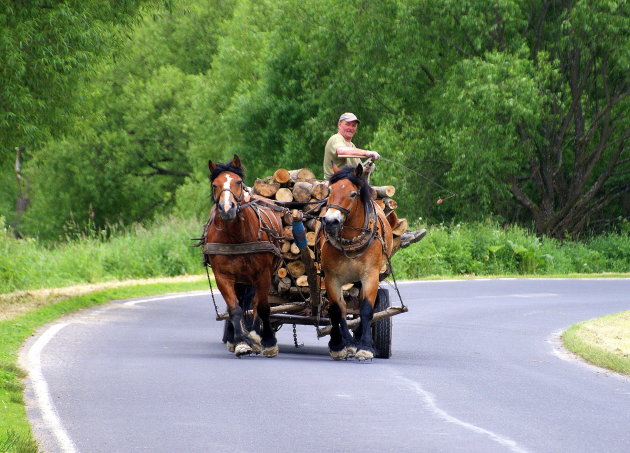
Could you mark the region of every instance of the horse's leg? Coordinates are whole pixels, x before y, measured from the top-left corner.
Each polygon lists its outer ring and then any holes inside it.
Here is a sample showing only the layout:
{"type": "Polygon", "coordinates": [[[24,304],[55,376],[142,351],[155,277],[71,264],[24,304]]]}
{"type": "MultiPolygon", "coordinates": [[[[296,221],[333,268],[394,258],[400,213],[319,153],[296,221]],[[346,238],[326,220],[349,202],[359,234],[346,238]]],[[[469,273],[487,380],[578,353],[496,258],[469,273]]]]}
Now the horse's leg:
{"type": "Polygon", "coordinates": [[[262,324],[261,337],[260,342],[262,346],[262,352],[264,356],[269,358],[277,356],[279,351],[276,338],[270,322],[270,306],[268,300],[268,295],[271,285],[272,277],[270,271],[265,271],[257,280],[256,289],[256,293],[254,297],[254,309],[260,319],[262,324]]]}
{"type": "Polygon", "coordinates": [[[374,358],[373,342],[371,328],[371,323],[374,313],[374,306],[378,289],[378,273],[376,277],[370,276],[367,281],[363,283],[363,297],[360,308],[360,323],[359,328],[360,332],[358,336],[360,339],[358,345],[358,349],[354,357],[362,361],[374,358]]]}
{"type": "Polygon", "coordinates": [[[331,338],[329,342],[329,354],[335,360],[347,359],[349,352],[349,347],[352,353],[356,350],[352,336],[348,328],[346,318],[346,309],[341,286],[338,282],[331,282],[325,279],[327,297],[330,303],[328,312],[331,323],[331,338]]]}
{"type": "MultiPolygon", "coordinates": [[[[258,320],[255,315],[249,316],[244,315],[243,320],[243,327],[247,333],[246,334],[251,341],[250,345],[254,353],[259,354],[262,350],[260,339],[260,329],[258,320]]],[[[235,286],[235,290],[239,301],[239,304],[244,312],[248,310],[253,310],[253,301],[256,291],[253,285],[241,283],[237,283],[235,286]]]]}
{"type": "Polygon", "coordinates": [[[228,309],[229,317],[233,327],[234,331],[233,343],[227,342],[226,345],[229,351],[234,353],[238,356],[251,353],[253,348],[246,342],[246,339],[243,333],[242,323],[243,319],[243,311],[239,304],[237,296],[234,287],[234,280],[224,275],[215,272],[216,283],[218,288],[226,302],[228,309]]]}

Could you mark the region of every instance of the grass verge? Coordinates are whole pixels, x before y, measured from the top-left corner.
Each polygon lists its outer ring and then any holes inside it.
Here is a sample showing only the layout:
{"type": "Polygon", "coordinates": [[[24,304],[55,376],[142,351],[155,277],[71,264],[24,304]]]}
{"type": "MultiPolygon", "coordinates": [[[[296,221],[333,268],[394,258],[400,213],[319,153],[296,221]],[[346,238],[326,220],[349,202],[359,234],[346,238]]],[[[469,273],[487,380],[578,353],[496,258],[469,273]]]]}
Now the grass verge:
{"type": "Polygon", "coordinates": [[[17,364],[20,346],[40,327],[62,316],[84,308],[104,304],[111,300],[141,297],[159,294],[208,289],[208,281],[202,277],[200,280],[169,283],[164,282],[134,286],[117,287],[66,298],[38,308],[16,317],[0,322],[0,452],[23,453],[33,453],[38,451],[27,420],[23,396],[24,387],[22,381],[26,374],[17,364]]]}
{"type": "Polygon", "coordinates": [[[562,336],[564,346],[569,350],[595,365],[599,366],[630,376],[630,310],[578,323],[571,326],[562,336]]]}

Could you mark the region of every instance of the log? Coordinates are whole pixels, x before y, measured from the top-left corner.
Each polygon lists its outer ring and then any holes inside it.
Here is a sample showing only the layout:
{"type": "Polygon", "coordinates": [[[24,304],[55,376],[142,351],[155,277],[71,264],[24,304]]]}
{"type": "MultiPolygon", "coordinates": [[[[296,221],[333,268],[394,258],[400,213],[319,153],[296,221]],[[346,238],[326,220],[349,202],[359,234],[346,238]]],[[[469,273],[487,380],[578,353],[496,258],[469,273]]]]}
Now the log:
{"type": "Polygon", "coordinates": [[[291,245],[290,250],[291,253],[298,254],[300,253],[300,249],[299,248],[295,242],[294,241],[291,245]]]}
{"type": "MultiPolygon", "coordinates": [[[[273,305],[270,309],[271,314],[287,312],[294,312],[304,310],[305,306],[303,302],[292,302],[274,306],[273,305]]],[[[229,319],[229,313],[225,312],[220,314],[215,318],[218,320],[224,320],[229,319]]],[[[243,313],[245,315],[252,316],[254,315],[253,310],[248,310],[243,313]]],[[[293,290],[294,286],[290,289],[293,290]]]]}
{"type": "Polygon", "coordinates": [[[291,176],[288,170],[282,168],[278,168],[274,173],[272,178],[274,182],[275,182],[279,184],[286,184],[291,178],[291,176]]]}
{"type": "Polygon", "coordinates": [[[294,184],[292,192],[294,201],[303,203],[307,202],[311,200],[311,192],[313,185],[307,182],[299,181],[294,184]]]}
{"type": "Polygon", "coordinates": [[[302,275],[296,278],[296,285],[299,287],[307,287],[309,286],[308,279],[307,275],[302,275]]]}
{"type": "Polygon", "coordinates": [[[408,230],[408,223],[407,219],[403,218],[399,218],[397,222],[397,223],[396,227],[392,229],[392,233],[396,236],[400,236],[408,230]]]}
{"type": "Polygon", "coordinates": [[[279,279],[277,286],[278,293],[282,294],[283,293],[290,291],[291,285],[291,279],[287,277],[286,277],[279,279]]]}
{"type": "Polygon", "coordinates": [[[276,192],[275,197],[276,201],[286,202],[292,202],[293,200],[293,195],[291,189],[287,188],[281,188],[276,192]]]}
{"type": "Polygon", "coordinates": [[[281,267],[276,271],[276,275],[281,279],[287,277],[288,273],[287,269],[283,267],[281,267]]]}
{"type": "Polygon", "coordinates": [[[320,221],[315,218],[311,219],[309,219],[309,220],[305,222],[305,226],[308,231],[313,231],[313,232],[317,231],[318,227],[319,227],[320,221]]]}
{"type": "Polygon", "coordinates": [[[307,244],[312,247],[315,246],[316,238],[316,233],[313,231],[307,231],[306,234],[307,244]]]}
{"type": "Polygon", "coordinates": [[[282,253],[286,253],[290,251],[291,246],[291,242],[288,240],[287,240],[283,242],[281,246],[281,251],[282,253]]]}
{"type": "Polygon", "coordinates": [[[377,197],[380,198],[390,198],[394,196],[396,190],[394,186],[388,186],[390,185],[386,186],[372,186],[372,189],[377,193],[377,197]]]}
{"type": "Polygon", "coordinates": [[[282,253],[283,258],[288,261],[291,261],[296,260],[301,256],[298,254],[291,253],[290,251],[288,252],[286,252],[282,253]]]}
{"type": "Polygon", "coordinates": [[[342,285],[342,290],[347,291],[354,286],[354,283],[349,283],[342,285]]]}
{"type": "Polygon", "coordinates": [[[295,278],[305,274],[306,269],[304,263],[300,261],[290,261],[292,262],[288,262],[286,266],[289,273],[295,278]]]}
{"type": "Polygon", "coordinates": [[[379,201],[382,201],[384,205],[384,210],[385,214],[387,214],[392,211],[396,209],[398,205],[396,201],[390,198],[383,198],[383,199],[379,201]]]}
{"type": "Polygon", "coordinates": [[[296,181],[311,181],[316,179],[315,175],[310,169],[306,168],[294,170],[288,170],[291,177],[291,180],[296,181]]]}
{"type": "Polygon", "coordinates": [[[323,182],[318,182],[313,184],[312,183],[311,196],[317,200],[322,200],[329,196],[329,188],[327,183],[323,182]]]}
{"type": "Polygon", "coordinates": [[[286,225],[291,226],[293,221],[292,215],[291,213],[287,213],[282,216],[283,225],[288,226],[286,225]]]}
{"type": "Polygon", "coordinates": [[[293,241],[294,239],[292,227],[291,225],[288,225],[283,227],[283,234],[286,240],[289,241],[293,241]]]}
{"type": "MultiPolygon", "coordinates": [[[[395,307],[389,307],[385,310],[374,313],[371,323],[371,325],[383,319],[397,315],[408,311],[408,308],[406,306],[402,307],[393,306],[395,307]]],[[[326,326],[321,329],[317,332],[318,337],[322,337],[330,334],[332,327],[330,326],[326,326]]],[[[349,329],[353,329],[357,327],[360,323],[360,318],[356,318],[348,321],[347,324],[349,329]]]]}
{"type": "Polygon", "coordinates": [[[281,184],[275,183],[270,183],[266,180],[260,179],[256,179],[253,187],[254,193],[262,196],[268,198],[273,198],[279,189],[281,184]]]}

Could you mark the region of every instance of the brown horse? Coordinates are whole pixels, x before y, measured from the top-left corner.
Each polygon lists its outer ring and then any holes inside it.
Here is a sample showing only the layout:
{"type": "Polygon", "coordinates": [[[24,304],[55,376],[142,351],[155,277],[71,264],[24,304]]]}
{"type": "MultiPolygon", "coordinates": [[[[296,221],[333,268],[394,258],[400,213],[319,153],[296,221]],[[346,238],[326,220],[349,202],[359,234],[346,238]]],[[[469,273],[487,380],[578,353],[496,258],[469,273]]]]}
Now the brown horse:
{"type": "Polygon", "coordinates": [[[329,306],[329,315],[332,326],[329,350],[331,357],[336,360],[341,360],[353,354],[359,360],[373,359],[374,353],[371,326],[379,282],[379,274],[391,254],[393,243],[391,227],[381,208],[373,202],[368,184],[363,173],[363,168],[360,163],[356,168],[348,167],[340,169],[333,165],[334,174],[329,179],[330,192],[318,238],[321,264],[329,306]],[[347,308],[343,297],[342,284],[361,282],[360,307],[360,326],[353,337],[346,323],[347,308]]]}
{"type": "Polygon", "coordinates": [[[244,189],[243,179],[244,175],[240,160],[236,154],[230,163],[222,164],[209,161],[211,176],[213,207],[204,237],[204,253],[213,270],[218,288],[226,302],[231,323],[228,329],[227,347],[238,356],[261,351],[267,357],[275,357],[278,353],[278,347],[273,328],[270,323],[270,309],[268,298],[273,273],[279,263],[279,255],[278,245],[283,239],[281,213],[272,209],[261,200],[252,198],[244,189]],[[238,296],[248,292],[241,289],[250,284],[255,290],[253,298],[254,326],[256,332],[247,332],[243,320],[243,301],[239,304],[238,296]]]}

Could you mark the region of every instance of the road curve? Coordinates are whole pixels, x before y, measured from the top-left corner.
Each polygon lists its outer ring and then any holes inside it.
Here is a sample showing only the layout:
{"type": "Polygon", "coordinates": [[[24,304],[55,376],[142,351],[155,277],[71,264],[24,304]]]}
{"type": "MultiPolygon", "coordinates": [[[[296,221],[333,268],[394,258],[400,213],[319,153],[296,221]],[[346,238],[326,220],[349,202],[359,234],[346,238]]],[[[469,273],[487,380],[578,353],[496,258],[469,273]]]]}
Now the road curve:
{"type": "Polygon", "coordinates": [[[630,309],[630,279],[502,279],[498,280],[430,281],[401,284],[401,291],[410,311],[394,318],[393,358],[369,363],[335,362],[327,357],[326,339],[316,340],[314,328],[298,326],[298,338],[305,346],[295,349],[291,325],[279,330],[280,355],[272,360],[260,357],[234,358],[221,343],[222,324],[214,321],[214,310],[206,292],[113,302],[107,306],[82,311],[46,327],[23,347],[21,362],[30,371],[27,383],[27,409],[36,437],[45,452],[106,452],[340,452],[629,452],[630,436],[630,380],[569,359],[557,343],[557,334],[574,322],[630,309]]]}

